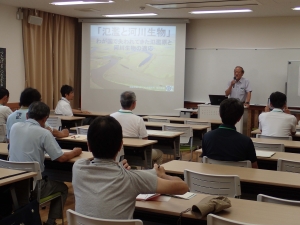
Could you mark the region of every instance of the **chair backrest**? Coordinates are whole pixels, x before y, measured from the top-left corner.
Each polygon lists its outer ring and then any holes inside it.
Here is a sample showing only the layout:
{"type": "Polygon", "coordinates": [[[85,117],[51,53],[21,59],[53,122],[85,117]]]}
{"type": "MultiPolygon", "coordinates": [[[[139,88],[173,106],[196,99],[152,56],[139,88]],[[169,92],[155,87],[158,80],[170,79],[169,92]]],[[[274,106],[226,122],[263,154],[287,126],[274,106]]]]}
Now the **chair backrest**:
{"type": "Polygon", "coordinates": [[[185,119],[184,124],[197,125],[202,125],[209,126],[209,128],[207,128],[207,131],[211,131],[211,123],[209,122],[203,122],[191,120],[186,120],[185,119]]]}
{"type": "Polygon", "coordinates": [[[170,120],[168,119],[160,118],[156,118],[148,117],[148,122],[157,122],[166,123],[170,123],[170,120]]]}
{"type": "Polygon", "coordinates": [[[189,143],[190,141],[193,137],[193,130],[192,128],[188,126],[180,127],[169,125],[163,125],[162,130],[165,131],[179,132],[183,132],[184,133],[180,135],[180,142],[181,144],[185,143],[189,143]]]}
{"type": "Polygon", "coordinates": [[[201,193],[213,195],[219,195],[229,197],[239,197],[241,194],[240,182],[240,178],[236,175],[215,175],[200,173],[193,171],[184,169],[184,179],[186,183],[187,183],[189,187],[191,192],[196,193],[201,193]]]}
{"type": "Polygon", "coordinates": [[[213,164],[225,165],[232,166],[245,167],[252,168],[252,164],[251,161],[247,160],[243,161],[222,161],[218,160],[210,159],[206,156],[204,156],[202,160],[204,162],[202,163],[213,164]]]}
{"type": "Polygon", "coordinates": [[[228,219],[212,214],[208,214],[207,217],[207,225],[254,225],[256,224],[252,224],[241,222],[240,222],[228,219]]]}
{"type": "Polygon", "coordinates": [[[67,212],[67,216],[68,224],[71,225],[79,225],[77,224],[84,225],[128,225],[143,225],[143,222],[140,220],[135,219],[129,220],[121,220],[107,219],[103,219],[87,216],[81,214],[74,211],[70,209],[68,209],[67,212]]]}
{"type": "Polygon", "coordinates": [[[285,148],[283,144],[273,144],[257,142],[253,142],[255,149],[256,150],[270,151],[277,152],[284,152],[285,150],[285,148]]]}
{"type": "Polygon", "coordinates": [[[87,135],[88,129],[89,128],[84,128],[76,127],[77,134],[87,135]]]}
{"type": "Polygon", "coordinates": [[[6,124],[2,124],[1,126],[0,124],[0,142],[2,143],[6,143],[7,139],[6,138],[7,131],[6,133],[6,124]]]}
{"type": "Polygon", "coordinates": [[[47,123],[52,127],[58,130],[60,130],[61,125],[62,127],[61,119],[59,117],[53,116],[55,117],[50,117],[47,119],[47,123]]]}
{"type": "Polygon", "coordinates": [[[257,201],[264,202],[279,204],[287,205],[298,206],[299,208],[300,204],[300,201],[289,200],[285,199],[278,198],[266,195],[260,194],[258,195],[257,196],[257,201]]]}
{"type": "Polygon", "coordinates": [[[292,140],[292,136],[268,136],[260,134],[256,134],[256,138],[272,139],[283,140],[292,140]]]}
{"type": "Polygon", "coordinates": [[[300,173],[300,162],[288,160],[282,159],[278,159],[277,164],[277,171],[283,171],[287,172],[300,173]]]}
{"type": "Polygon", "coordinates": [[[36,172],[37,174],[38,175],[34,177],[33,182],[33,188],[37,187],[36,186],[36,182],[42,179],[41,170],[40,172],[40,167],[39,163],[34,161],[35,162],[17,162],[2,160],[0,158],[0,167],[10,169],[27,171],[32,172],[36,172]]]}

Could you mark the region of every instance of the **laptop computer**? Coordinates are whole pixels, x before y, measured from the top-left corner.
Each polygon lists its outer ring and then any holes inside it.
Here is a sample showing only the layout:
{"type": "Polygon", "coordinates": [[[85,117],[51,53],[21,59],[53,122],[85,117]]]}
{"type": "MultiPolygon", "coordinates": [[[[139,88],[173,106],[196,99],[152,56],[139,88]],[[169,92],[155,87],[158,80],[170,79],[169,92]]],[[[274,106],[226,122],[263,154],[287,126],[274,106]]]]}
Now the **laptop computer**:
{"type": "Polygon", "coordinates": [[[228,98],[229,97],[227,97],[224,95],[209,95],[209,100],[210,98],[211,105],[220,105],[220,103],[224,100],[228,98]]]}

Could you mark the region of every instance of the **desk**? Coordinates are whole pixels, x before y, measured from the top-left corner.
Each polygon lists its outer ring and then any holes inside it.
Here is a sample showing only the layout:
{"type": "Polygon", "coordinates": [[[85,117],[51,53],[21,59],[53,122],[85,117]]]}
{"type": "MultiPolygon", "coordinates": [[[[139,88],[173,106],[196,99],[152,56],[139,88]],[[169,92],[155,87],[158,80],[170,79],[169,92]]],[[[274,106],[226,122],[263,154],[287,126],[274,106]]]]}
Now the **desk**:
{"type": "Polygon", "coordinates": [[[189,120],[197,122],[210,122],[212,124],[218,124],[216,125],[222,124],[222,123],[221,119],[210,119],[190,118],[178,117],[174,117],[158,116],[143,116],[144,121],[146,119],[147,121],[149,117],[153,118],[164,119],[169,119],[171,123],[182,123],[183,125],[184,121],[189,120]]]}
{"type": "MultiPolygon", "coordinates": [[[[180,156],[180,135],[184,133],[182,132],[172,132],[168,131],[152,130],[147,130],[149,140],[156,140],[159,142],[154,145],[154,147],[159,149],[163,151],[164,154],[169,154],[174,156],[174,160],[177,156],[180,156]],[[172,148],[169,147],[172,146],[172,148]],[[168,146],[167,148],[165,147],[168,146]]],[[[86,126],[81,126],[77,128],[88,129],[90,125],[84,125],[86,126]]],[[[72,131],[76,131],[76,127],[73,127],[69,129],[72,131]]]]}
{"type": "Polygon", "coordinates": [[[55,115],[51,115],[48,117],[59,117],[63,123],[63,121],[70,122],[74,122],[75,124],[75,126],[79,126],[83,124],[82,123],[85,118],[86,117],[70,116],[55,115]]]}
{"type": "Polygon", "coordinates": [[[247,193],[253,193],[257,194],[261,193],[279,197],[295,199],[300,199],[299,193],[300,183],[300,174],[287,172],[266,170],[258,169],[229,166],[220,165],[206,164],[195,162],[190,162],[173,160],[167,163],[163,164],[166,172],[172,174],[183,175],[185,169],[193,170],[193,171],[205,173],[209,174],[232,175],[236,175],[240,176],[242,192],[247,193]]]}
{"type": "MultiPolygon", "coordinates": [[[[300,163],[300,154],[295,153],[283,152],[275,152],[275,154],[268,158],[266,157],[261,157],[257,156],[258,164],[259,168],[262,169],[277,170],[277,163],[278,159],[283,159],[295,161],[299,161],[300,163]]],[[[199,149],[195,151],[198,155],[199,157],[201,153],[202,155],[202,149],[199,149]]],[[[199,158],[197,159],[201,159],[203,158],[199,158]]],[[[200,162],[199,160],[198,162],[200,162]]]]}
{"type": "Polygon", "coordinates": [[[186,118],[190,118],[192,114],[197,113],[198,111],[198,109],[186,108],[179,108],[174,110],[179,111],[180,111],[180,117],[186,118]]]}
{"type": "MultiPolygon", "coordinates": [[[[158,141],[154,140],[148,140],[129,138],[123,138],[123,144],[126,158],[131,165],[136,165],[133,163],[137,160],[133,158],[131,154],[132,150],[139,150],[143,151],[143,156],[145,160],[145,167],[148,168],[152,168],[152,146],[158,141]]],[[[77,146],[82,148],[87,151],[87,139],[86,135],[73,135],[68,137],[62,138],[57,138],[57,141],[62,148],[67,148],[71,149],[77,146]],[[75,136],[76,138],[73,137],[75,136]]]]}
{"type": "Polygon", "coordinates": [[[14,185],[15,183],[20,181],[27,180],[28,188],[30,185],[30,178],[31,178],[37,175],[37,173],[35,172],[30,172],[18,170],[8,169],[4,168],[0,168],[0,186],[6,186],[6,185],[10,186],[10,191],[11,193],[14,206],[15,209],[19,208],[18,207],[18,203],[15,191],[14,185]]]}
{"type": "MultiPolygon", "coordinates": [[[[239,199],[229,198],[233,206],[221,212],[217,213],[217,215],[230,219],[253,224],[276,225],[281,225],[285,224],[294,225],[298,225],[300,220],[299,207],[283,205],[239,199]]],[[[198,202],[209,195],[198,194],[189,200],[187,200],[172,198],[167,202],[145,201],[136,201],[136,204],[134,218],[138,218],[158,222],[165,222],[169,224],[177,224],[180,213],[198,202]]],[[[201,219],[195,214],[191,212],[182,213],[182,224],[206,224],[206,217],[201,219]]]]}
{"type": "Polygon", "coordinates": [[[284,144],[285,148],[285,151],[288,152],[296,153],[300,153],[300,141],[284,140],[269,139],[261,138],[251,138],[253,142],[257,142],[271,144],[284,144]]]}
{"type": "Polygon", "coordinates": [[[109,116],[110,114],[111,113],[96,112],[85,113],[81,113],[77,112],[79,113],[72,113],[76,116],[90,117],[94,117],[109,116]]]}

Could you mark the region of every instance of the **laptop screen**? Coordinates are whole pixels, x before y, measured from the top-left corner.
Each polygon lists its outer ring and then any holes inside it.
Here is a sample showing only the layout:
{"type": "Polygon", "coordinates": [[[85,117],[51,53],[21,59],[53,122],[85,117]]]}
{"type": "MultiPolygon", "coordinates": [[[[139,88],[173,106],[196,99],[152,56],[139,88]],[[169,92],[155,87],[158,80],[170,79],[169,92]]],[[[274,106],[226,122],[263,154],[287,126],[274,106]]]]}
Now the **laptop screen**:
{"type": "Polygon", "coordinates": [[[229,97],[227,97],[224,95],[209,95],[209,100],[210,98],[211,105],[220,105],[220,103],[224,100],[228,98],[229,97]]]}

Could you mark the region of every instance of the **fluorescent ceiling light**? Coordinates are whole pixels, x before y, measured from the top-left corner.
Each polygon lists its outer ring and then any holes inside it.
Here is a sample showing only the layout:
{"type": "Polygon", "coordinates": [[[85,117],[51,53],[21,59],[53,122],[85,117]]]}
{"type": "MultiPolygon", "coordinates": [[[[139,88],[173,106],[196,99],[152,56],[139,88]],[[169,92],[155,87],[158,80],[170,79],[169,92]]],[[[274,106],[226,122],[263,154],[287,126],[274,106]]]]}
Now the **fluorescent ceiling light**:
{"type": "Polygon", "coordinates": [[[220,10],[204,11],[193,11],[188,13],[195,14],[211,14],[226,13],[232,13],[247,12],[252,12],[252,10],[248,9],[240,9],[236,10],[220,10]]]}
{"type": "Polygon", "coordinates": [[[300,10],[300,7],[294,7],[296,8],[292,8],[292,10],[300,10]]]}
{"type": "Polygon", "coordinates": [[[58,2],[52,2],[48,4],[57,5],[76,5],[89,4],[93,4],[108,3],[112,3],[115,1],[109,0],[101,0],[97,1],[88,0],[84,1],[68,1],[62,2],[64,1],[58,2]]]}
{"type": "Polygon", "coordinates": [[[102,15],[105,17],[131,17],[146,16],[155,16],[158,14],[152,13],[145,13],[141,14],[124,14],[108,15],[102,15]]]}

